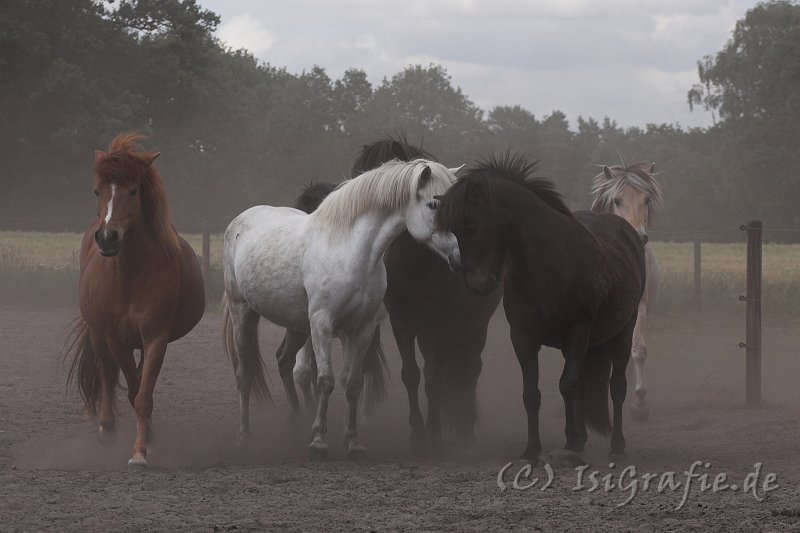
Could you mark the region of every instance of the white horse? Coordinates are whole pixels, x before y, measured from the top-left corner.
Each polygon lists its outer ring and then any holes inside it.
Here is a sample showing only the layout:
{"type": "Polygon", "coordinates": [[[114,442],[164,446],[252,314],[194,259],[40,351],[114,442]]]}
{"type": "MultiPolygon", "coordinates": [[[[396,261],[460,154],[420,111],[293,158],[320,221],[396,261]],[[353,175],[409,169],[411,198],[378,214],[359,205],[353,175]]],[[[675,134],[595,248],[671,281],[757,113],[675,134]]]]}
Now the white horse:
{"type": "Polygon", "coordinates": [[[654,178],[655,164],[640,162],[626,167],[621,165],[604,166],[603,171],[594,177],[592,190],[593,200],[591,210],[614,213],[626,219],[640,235],[645,246],[646,272],[647,279],[644,293],[640,302],[637,321],[634,329],[631,355],[635,370],[635,393],[631,414],[636,421],[645,421],[649,416],[649,409],[646,399],[644,365],[647,355],[645,336],[646,331],[647,311],[655,302],[659,286],[659,270],[655,254],[647,244],[647,228],[653,221],[663,202],[661,188],[654,178]]]}
{"type": "Polygon", "coordinates": [[[366,449],[358,442],[356,427],[359,396],[362,389],[362,367],[363,357],[377,325],[384,315],[383,300],[387,283],[383,255],[390,243],[406,229],[418,241],[427,245],[448,261],[453,269],[460,267],[460,257],[456,238],[451,233],[438,230],[434,221],[440,195],[456,180],[454,173],[440,164],[422,159],[406,163],[392,161],[342,184],[324,200],[317,210],[309,215],[293,208],[260,206],[248,209],[231,222],[224,235],[224,328],[225,348],[234,365],[240,401],[240,440],[249,437],[249,395],[255,379],[256,393],[269,395],[258,346],[257,327],[260,316],[293,332],[309,333],[318,369],[318,399],[309,452],[311,459],[326,458],[327,408],[335,383],[331,359],[332,337],[341,338],[344,354],[344,378],[348,406],[344,438],[348,457],[354,459],[364,457],[366,449]]]}

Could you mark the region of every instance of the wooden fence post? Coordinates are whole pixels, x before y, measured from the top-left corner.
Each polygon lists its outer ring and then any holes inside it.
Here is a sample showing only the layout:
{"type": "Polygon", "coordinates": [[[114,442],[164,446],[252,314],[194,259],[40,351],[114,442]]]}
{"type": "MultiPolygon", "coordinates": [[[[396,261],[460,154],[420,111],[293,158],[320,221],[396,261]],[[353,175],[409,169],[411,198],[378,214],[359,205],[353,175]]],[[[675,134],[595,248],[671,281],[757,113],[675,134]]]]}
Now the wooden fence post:
{"type": "Polygon", "coordinates": [[[762,231],[763,225],[761,220],[749,220],[747,225],[740,227],[747,232],[747,291],[744,299],[746,303],[746,340],[743,345],[746,349],[746,402],[748,406],[758,406],[761,402],[761,309],[762,275],[762,231]]]}
{"type": "Polygon", "coordinates": [[[210,261],[210,232],[208,224],[205,220],[202,224],[202,259],[201,268],[204,281],[206,288],[208,288],[209,281],[210,261]]]}
{"type": "Polygon", "coordinates": [[[694,289],[695,305],[697,309],[702,309],[701,290],[701,243],[699,235],[695,235],[694,242],[694,289]]]}

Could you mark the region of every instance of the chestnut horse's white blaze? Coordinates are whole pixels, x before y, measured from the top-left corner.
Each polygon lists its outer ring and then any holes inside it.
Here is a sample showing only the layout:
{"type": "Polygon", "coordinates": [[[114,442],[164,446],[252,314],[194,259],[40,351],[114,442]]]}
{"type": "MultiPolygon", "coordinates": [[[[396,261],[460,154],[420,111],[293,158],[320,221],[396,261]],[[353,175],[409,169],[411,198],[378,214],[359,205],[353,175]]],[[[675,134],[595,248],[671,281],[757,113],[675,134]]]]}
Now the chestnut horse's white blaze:
{"type": "Polygon", "coordinates": [[[240,399],[240,439],[249,437],[249,397],[255,379],[256,393],[268,394],[258,348],[257,325],[261,316],[293,332],[310,333],[318,370],[317,380],[319,395],[309,451],[311,458],[326,457],[327,404],[335,385],[331,358],[332,338],[339,337],[343,344],[346,397],[348,404],[345,437],[348,457],[361,458],[366,450],[357,440],[356,415],[362,384],[362,362],[376,326],[383,315],[383,299],[387,281],[383,258],[386,247],[407,228],[415,239],[434,249],[454,267],[461,263],[454,235],[437,230],[434,217],[438,202],[435,196],[443,193],[455,180],[454,174],[441,164],[418,159],[410,163],[391,162],[342,184],[310,216],[293,208],[262,206],[250,208],[232,221],[225,232],[223,256],[225,287],[224,307],[225,349],[233,362],[240,399]]]}
{"type": "Polygon", "coordinates": [[[113,208],[113,204],[114,198],[116,194],[116,184],[112,182],[111,187],[111,196],[107,204],[107,211],[106,215],[104,219],[105,224],[109,223],[112,217],[113,208]]]}
{"type": "Polygon", "coordinates": [[[646,401],[646,392],[644,365],[647,355],[645,336],[646,332],[647,310],[654,304],[659,286],[659,271],[656,257],[651,247],[647,245],[647,229],[652,223],[663,204],[661,187],[654,178],[655,164],[640,162],[626,167],[620,165],[604,166],[602,172],[595,176],[592,189],[593,197],[592,210],[597,211],[614,213],[624,218],[637,230],[645,245],[646,273],[647,279],[644,293],[640,302],[637,321],[633,334],[633,341],[631,354],[635,370],[635,393],[632,408],[632,414],[635,420],[644,421],[649,417],[649,408],[646,401]]]}

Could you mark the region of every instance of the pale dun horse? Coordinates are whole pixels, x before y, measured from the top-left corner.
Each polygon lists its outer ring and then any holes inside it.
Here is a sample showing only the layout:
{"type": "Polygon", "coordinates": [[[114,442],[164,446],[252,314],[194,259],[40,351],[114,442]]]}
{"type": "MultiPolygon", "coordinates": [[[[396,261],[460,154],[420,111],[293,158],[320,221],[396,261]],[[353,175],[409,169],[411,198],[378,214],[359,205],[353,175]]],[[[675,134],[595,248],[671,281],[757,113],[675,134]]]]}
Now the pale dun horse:
{"type": "Polygon", "coordinates": [[[647,278],[645,290],[639,305],[638,316],[634,331],[631,355],[634,363],[635,373],[635,392],[631,414],[635,421],[646,421],[649,416],[649,407],[646,400],[647,391],[645,383],[644,364],[647,357],[647,350],[645,338],[648,308],[654,304],[659,286],[659,271],[656,257],[648,242],[647,229],[653,222],[663,203],[661,187],[654,178],[655,174],[655,164],[640,162],[627,166],[621,165],[603,166],[603,171],[594,177],[592,191],[593,196],[592,211],[610,212],[625,218],[640,235],[645,246],[646,269],[647,278]]]}

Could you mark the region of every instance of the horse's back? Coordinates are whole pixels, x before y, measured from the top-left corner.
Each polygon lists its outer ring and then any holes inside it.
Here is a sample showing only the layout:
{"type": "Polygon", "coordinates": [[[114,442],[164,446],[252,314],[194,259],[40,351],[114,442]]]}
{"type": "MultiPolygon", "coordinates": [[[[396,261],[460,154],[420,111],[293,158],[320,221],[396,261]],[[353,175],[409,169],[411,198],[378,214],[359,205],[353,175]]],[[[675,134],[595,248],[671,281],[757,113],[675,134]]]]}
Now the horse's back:
{"type": "Polygon", "coordinates": [[[597,315],[593,340],[597,341],[611,335],[622,324],[626,324],[636,312],[645,289],[646,279],[646,269],[644,247],[638,234],[630,224],[623,218],[613,214],[583,211],[575,212],[575,218],[588,229],[597,241],[603,259],[597,266],[603,279],[606,293],[597,315]]]}
{"type": "Polygon", "coordinates": [[[307,329],[307,310],[298,308],[296,303],[307,299],[303,284],[302,261],[305,247],[304,238],[307,215],[296,209],[284,207],[256,206],[243,212],[232,221],[225,232],[223,258],[225,274],[225,288],[227,296],[234,301],[245,301],[253,310],[274,323],[296,329],[307,329]]]}

